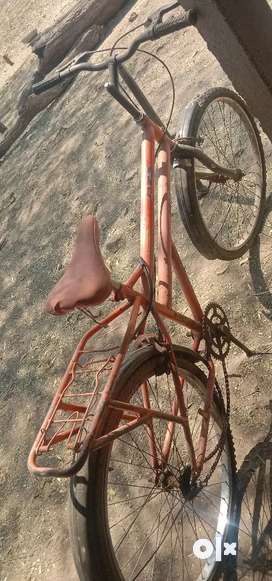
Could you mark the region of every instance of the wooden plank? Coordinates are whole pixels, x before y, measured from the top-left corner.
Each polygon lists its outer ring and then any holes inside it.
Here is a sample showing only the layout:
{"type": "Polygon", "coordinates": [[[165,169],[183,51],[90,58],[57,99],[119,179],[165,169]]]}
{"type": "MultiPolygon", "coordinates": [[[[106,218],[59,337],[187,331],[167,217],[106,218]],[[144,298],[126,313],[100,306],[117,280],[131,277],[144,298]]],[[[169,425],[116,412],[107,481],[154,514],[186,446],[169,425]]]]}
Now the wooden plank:
{"type": "Polygon", "coordinates": [[[125,4],[126,0],[81,0],[51,27],[45,30],[43,33],[39,34],[32,44],[32,49],[39,59],[39,70],[40,78],[43,78],[51,70],[59,64],[71,49],[82,34],[94,24],[103,25],[113,16],[119,11],[121,7],[125,4]]]}
{"type": "Polygon", "coordinates": [[[25,130],[33,118],[61,95],[75,79],[71,79],[37,96],[32,94],[32,83],[41,80],[59,64],[63,66],[79,53],[92,50],[100,43],[104,33],[104,25],[117,13],[127,0],[80,0],[74,7],[53,26],[41,34],[33,36],[31,40],[31,33],[24,41],[30,41],[33,50],[39,57],[38,68],[31,81],[24,88],[18,100],[18,119],[12,128],[7,131],[0,143],[0,158],[5,156],[10,148],[25,130]]]}

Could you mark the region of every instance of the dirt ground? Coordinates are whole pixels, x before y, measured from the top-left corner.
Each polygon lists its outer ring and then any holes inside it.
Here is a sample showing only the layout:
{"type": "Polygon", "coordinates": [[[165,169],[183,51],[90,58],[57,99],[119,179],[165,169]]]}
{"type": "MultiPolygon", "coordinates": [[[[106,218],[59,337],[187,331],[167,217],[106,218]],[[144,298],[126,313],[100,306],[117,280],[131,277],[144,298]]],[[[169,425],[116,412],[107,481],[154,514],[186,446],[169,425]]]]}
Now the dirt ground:
{"type": "MultiPolygon", "coordinates": [[[[95,213],[101,226],[102,250],[115,279],[124,279],[137,262],[139,213],[139,151],[140,135],[128,115],[110,100],[103,87],[106,74],[81,75],[64,96],[35,120],[0,165],[1,181],[1,228],[0,232],[1,286],[0,310],[1,344],[0,424],[2,433],[0,463],[1,516],[0,525],[1,581],[77,580],[69,546],[67,516],[67,488],[65,480],[41,481],[31,477],[26,468],[27,455],[60,376],[76,343],[89,324],[75,314],[59,319],[43,314],[43,303],[51,287],[60,276],[69,259],[73,236],[84,212],[95,213]]],[[[250,346],[262,351],[271,346],[272,328],[271,266],[269,262],[272,228],[269,212],[271,207],[271,146],[264,135],[268,172],[268,193],[267,216],[264,232],[251,254],[231,263],[205,261],[194,249],[182,225],[173,199],[173,227],[175,241],[204,306],[212,299],[222,303],[230,318],[232,329],[250,346]]],[[[232,423],[239,463],[255,442],[265,433],[269,420],[268,402],[271,395],[271,360],[249,361],[234,348],[229,359],[232,400],[232,423]]],[[[178,128],[182,108],[193,97],[211,86],[231,85],[195,30],[185,30],[148,47],[167,63],[173,73],[176,89],[176,103],[170,129],[178,128]]],[[[19,41],[31,28],[46,26],[60,14],[60,2],[28,2],[25,10],[25,3],[1,0],[0,5],[5,11],[5,19],[0,26],[0,55],[6,51],[15,61],[16,72],[2,68],[0,79],[0,120],[9,124],[14,114],[14,96],[28,75],[28,54],[22,47],[19,41]],[[24,15],[19,34],[17,5],[24,15]]],[[[130,69],[166,122],[170,106],[171,89],[167,74],[160,64],[147,55],[138,55],[131,60],[130,69]]],[[[128,4],[103,46],[110,47],[131,25],[128,19],[132,11],[138,13],[134,25],[141,23],[153,9],[162,3],[158,0],[140,0],[128,4]]],[[[61,3],[61,11],[73,2],[69,0],[61,3]]],[[[179,296],[178,308],[186,309],[179,296]]]]}

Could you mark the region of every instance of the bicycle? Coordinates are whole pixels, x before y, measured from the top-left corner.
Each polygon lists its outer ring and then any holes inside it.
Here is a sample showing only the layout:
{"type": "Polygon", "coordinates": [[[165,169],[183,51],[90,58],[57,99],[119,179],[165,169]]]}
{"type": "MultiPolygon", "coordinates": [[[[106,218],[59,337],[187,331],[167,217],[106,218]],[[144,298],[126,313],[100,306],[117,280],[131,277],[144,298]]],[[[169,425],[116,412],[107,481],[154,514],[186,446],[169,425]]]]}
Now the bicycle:
{"type": "MultiPolygon", "coordinates": [[[[227,89],[217,89],[194,102],[186,111],[182,133],[173,138],[123,64],[139,49],[140,44],[195,24],[197,15],[193,10],[162,23],[163,16],[180,5],[174,1],[148,18],[147,27],[121,55],[114,55],[104,62],[95,64],[86,61],[92,54],[84,53],[53,77],[35,84],[32,91],[39,93],[82,71],[109,70],[110,80],[105,86],[108,92],[132,117],[142,130],[142,164],[140,262],[125,283],[114,281],[103,260],[99,246],[99,230],[95,216],[86,216],[81,225],[73,257],[64,275],[48,297],[47,310],[56,315],[62,315],[76,308],[96,322],[82,337],[73,355],[29,455],[28,466],[32,473],[42,476],[70,477],[71,529],[74,558],[80,579],[96,580],[161,579],[214,580],[220,577],[221,567],[215,553],[204,563],[192,556],[193,544],[198,538],[209,538],[214,546],[218,533],[225,540],[232,511],[236,468],[233,441],[229,424],[230,398],[225,362],[232,342],[250,356],[255,354],[232,335],[224,309],[211,302],[203,312],[171,237],[170,184],[171,163],[183,184],[177,191],[181,213],[193,241],[208,258],[222,257],[230,259],[244,253],[258,232],[265,196],[265,172],[263,151],[255,123],[241,98],[227,89]],[[239,187],[249,178],[244,166],[238,167],[232,160],[243,159],[245,143],[255,160],[254,173],[256,182],[245,202],[254,217],[253,223],[247,220],[244,238],[238,232],[236,245],[225,244],[225,237],[210,233],[201,211],[219,187],[219,201],[228,198],[228,207],[234,198],[244,206],[247,181],[240,194],[239,187]],[[243,142],[228,161],[229,150],[220,146],[218,156],[212,159],[198,144],[206,142],[199,128],[210,106],[218,103],[220,112],[229,105],[240,117],[240,127],[244,129],[243,142]],[[164,319],[186,328],[192,333],[192,350],[173,343],[164,319]],[[193,315],[189,318],[172,307],[172,269],[193,315]],[[156,156],[158,160],[158,257],[156,262],[154,246],[155,168],[156,156]],[[98,321],[90,309],[110,298],[122,304],[98,321]],[[214,361],[218,358],[222,363],[226,379],[224,395],[216,379],[214,361]],[[120,89],[121,76],[137,103],[120,89]],[[128,320],[122,331],[120,319],[126,316],[128,320]],[[220,164],[220,154],[228,163],[226,168],[220,164]],[[115,334],[111,332],[115,321],[119,324],[115,334]],[[121,335],[120,345],[116,335],[121,335]]],[[[229,209],[223,223],[231,213],[229,209]]]]}

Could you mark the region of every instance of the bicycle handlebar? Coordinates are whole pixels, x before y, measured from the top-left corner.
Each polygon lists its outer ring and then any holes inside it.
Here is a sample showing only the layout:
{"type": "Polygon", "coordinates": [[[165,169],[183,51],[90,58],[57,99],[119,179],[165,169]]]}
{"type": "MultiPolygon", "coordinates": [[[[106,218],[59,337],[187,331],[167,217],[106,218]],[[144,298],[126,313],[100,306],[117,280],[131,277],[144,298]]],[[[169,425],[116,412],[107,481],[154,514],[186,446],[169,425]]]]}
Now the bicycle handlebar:
{"type": "Polygon", "coordinates": [[[181,18],[177,17],[170,19],[164,23],[160,23],[152,27],[153,36],[151,40],[157,39],[164,36],[187,27],[195,24],[197,20],[197,14],[196,10],[192,9],[185,13],[185,16],[181,18]]]}
{"type": "Polygon", "coordinates": [[[108,59],[102,63],[95,64],[87,63],[83,63],[71,65],[66,69],[59,71],[58,74],[46,80],[36,83],[32,85],[32,90],[34,94],[38,95],[66,80],[72,77],[76,74],[82,71],[99,71],[106,70],[111,63],[115,62],[117,65],[123,63],[133,55],[141,44],[147,41],[157,40],[159,38],[174,32],[195,24],[197,19],[197,14],[195,10],[190,10],[182,17],[177,17],[170,19],[164,23],[160,23],[152,25],[145,31],[135,38],[130,46],[122,55],[113,57],[108,59]]]}

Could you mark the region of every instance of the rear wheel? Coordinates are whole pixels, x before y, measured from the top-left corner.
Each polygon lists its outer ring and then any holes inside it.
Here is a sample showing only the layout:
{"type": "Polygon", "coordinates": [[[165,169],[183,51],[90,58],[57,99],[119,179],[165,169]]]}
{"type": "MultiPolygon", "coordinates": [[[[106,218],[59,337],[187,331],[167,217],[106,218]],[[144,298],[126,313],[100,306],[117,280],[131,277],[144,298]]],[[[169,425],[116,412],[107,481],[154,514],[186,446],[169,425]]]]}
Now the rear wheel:
{"type": "MultiPolygon", "coordinates": [[[[140,580],[204,581],[218,579],[221,564],[215,561],[215,550],[206,561],[198,558],[193,554],[193,546],[196,540],[206,538],[214,548],[216,537],[225,538],[228,518],[231,512],[235,466],[232,438],[227,434],[222,453],[205,486],[194,491],[190,487],[190,461],[181,425],[176,425],[168,461],[158,478],[152,463],[154,455],[150,448],[149,429],[145,424],[123,436],[108,447],[91,454],[82,472],[71,481],[71,526],[73,550],[80,581],[125,581],[140,580]]],[[[167,359],[151,347],[133,353],[121,372],[114,397],[138,405],[143,405],[142,385],[146,384],[152,408],[171,412],[174,399],[174,388],[172,379],[168,372],[167,359]]],[[[177,348],[176,353],[179,372],[185,380],[184,391],[194,445],[198,439],[200,428],[200,416],[198,411],[206,397],[206,376],[196,365],[184,358],[184,352],[177,348]]],[[[209,431],[206,461],[201,479],[207,476],[215,460],[213,452],[220,440],[224,423],[224,411],[222,401],[215,397],[209,431]]],[[[167,425],[164,420],[154,420],[155,450],[159,457],[163,446],[167,425]]],[[[116,427],[121,421],[109,413],[106,423],[108,430],[116,427]]]]}
{"type": "Polygon", "coordinates": [[[175,181],[178,204],[182,219],[192,241],[201,254],[210,259],[230,260],[242,256],[248,249],[260,231],[265,203],[266,183],[266,172],[263,148],[255,121],[248,111],[245,102],[234,92],[224,88],[216,88],[207,92],[193,101],[186,107],[179,137],[188,139],[190,144],[199,148],[215,162],[223,167],[242,170],[243,176],[238,182],[231,179],[218,183],[218,177],[213,182],[212,173],[197,160],[188,163],[187,170],[178,168],[178,162],[175,163],[175,181]]]}

